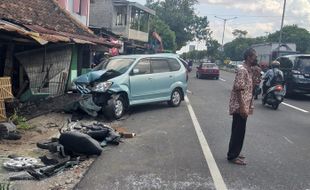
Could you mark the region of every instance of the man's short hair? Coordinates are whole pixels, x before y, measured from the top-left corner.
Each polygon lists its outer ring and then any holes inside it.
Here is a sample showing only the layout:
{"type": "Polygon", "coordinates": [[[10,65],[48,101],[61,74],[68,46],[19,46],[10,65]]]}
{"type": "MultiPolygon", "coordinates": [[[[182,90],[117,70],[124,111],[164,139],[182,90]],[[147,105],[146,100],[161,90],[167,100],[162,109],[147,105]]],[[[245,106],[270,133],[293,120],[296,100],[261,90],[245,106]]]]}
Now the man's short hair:
{"type": "Polygon", "coordinates": [[[246,49],[243,55],[244,60],[248,59],[246,58],[253,55],[256,53],[255,49],[251,48],[247,48],[249,49],[246,49]]]}

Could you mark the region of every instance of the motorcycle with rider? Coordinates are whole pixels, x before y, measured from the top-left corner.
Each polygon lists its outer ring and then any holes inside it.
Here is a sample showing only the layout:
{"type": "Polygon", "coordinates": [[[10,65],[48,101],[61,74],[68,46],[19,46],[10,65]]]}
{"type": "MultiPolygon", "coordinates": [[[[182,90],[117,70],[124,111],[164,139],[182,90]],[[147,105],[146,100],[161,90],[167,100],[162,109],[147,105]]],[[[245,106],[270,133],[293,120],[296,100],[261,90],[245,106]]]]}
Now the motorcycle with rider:
{"type": "Polygon", "coordinates": [[[271,65],[271,68],[264,74],[263,79],[263,86],[262,103],[263,105],[267,104],[272,106],[273,109],[277,110],[279,105],[284,99],[285,94],[284,83],[284,77],[283,73],[279,68],[281,63],[277,61],[273,61],[271,65]]]}

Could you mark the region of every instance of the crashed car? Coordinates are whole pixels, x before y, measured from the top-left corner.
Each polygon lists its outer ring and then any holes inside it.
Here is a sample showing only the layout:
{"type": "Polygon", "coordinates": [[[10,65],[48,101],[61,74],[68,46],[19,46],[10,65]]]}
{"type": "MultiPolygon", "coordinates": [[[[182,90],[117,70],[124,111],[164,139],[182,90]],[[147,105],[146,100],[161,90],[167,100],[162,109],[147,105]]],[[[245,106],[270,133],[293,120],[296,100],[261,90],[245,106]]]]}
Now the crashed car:
{"type": "Polygon", "coordinates": [[[121,118],[129,106],[148,103],[167,101],[169,105],[175,107],[179,106],[186,93],[187,87],[187,70],[176,54],[153,54],[151,55],[126,55],[113,57],[104,63],[101,63],[90,72],[80,76],[73,81],[76,88],[81,94],[92,94],[93,100],[95,104],[103,108],[103,112],[108,118],[115,119],[121,118]]]}

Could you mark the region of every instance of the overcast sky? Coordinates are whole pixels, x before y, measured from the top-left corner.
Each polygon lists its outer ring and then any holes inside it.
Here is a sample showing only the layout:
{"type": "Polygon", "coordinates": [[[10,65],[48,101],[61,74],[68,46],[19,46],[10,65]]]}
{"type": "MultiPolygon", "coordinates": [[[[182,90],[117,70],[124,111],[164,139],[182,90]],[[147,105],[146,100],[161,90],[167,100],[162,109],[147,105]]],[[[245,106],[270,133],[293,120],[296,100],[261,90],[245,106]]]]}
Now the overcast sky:
{"type": "MultiPolygon", "coordinates": [[[[223,28],[223,20],[215,18],[216,16],[228,19],[229,18],[238,17],[235,19],[227,21],[225,33],[224,43],[231,41],[233,38],[232,31],[235,29],[239,29],[248,31],[248,37],[254,37],[266,35],[280,29],[281,19],[283,8],[284,0],[199,0],[199,3],[196,7],[196,13],[200,16],[207,16],[210,23],[210,28],[213,32],[212,36],[221,43],[223,28]]],[[[308,31],[310,28],[310,0],[287,0],[285,16],[284,25],[291,24],[296,24],[300,27],[306,28],[308,31]]],[[[145,5],[145,0],[137,0],[135,1],[145,5]]]]}

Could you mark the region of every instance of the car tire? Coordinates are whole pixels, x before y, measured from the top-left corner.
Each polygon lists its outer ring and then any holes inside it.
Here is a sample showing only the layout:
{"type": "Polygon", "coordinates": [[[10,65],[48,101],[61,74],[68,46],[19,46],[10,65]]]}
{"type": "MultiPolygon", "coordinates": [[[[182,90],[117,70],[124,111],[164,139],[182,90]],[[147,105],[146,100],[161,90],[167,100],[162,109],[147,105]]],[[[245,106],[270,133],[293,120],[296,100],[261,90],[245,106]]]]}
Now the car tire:
{"type": "Polygon", "coordinates": [[[109,100],[107,104],[108,105],[104,107],[103,112],[105,116],[109,119],[119,119],[124,115],[126,107],[126,103],[123,97],[121,96],[120,96],[114,100],[109,100]]]}
{"type": "Polygon", "coordinates": [[[179,89],[174,89],[171,94],[171,98],[168,102],[169,105],[173,107],[178,107],[180,104],[182,100],[182,94],[179,89]]]}

